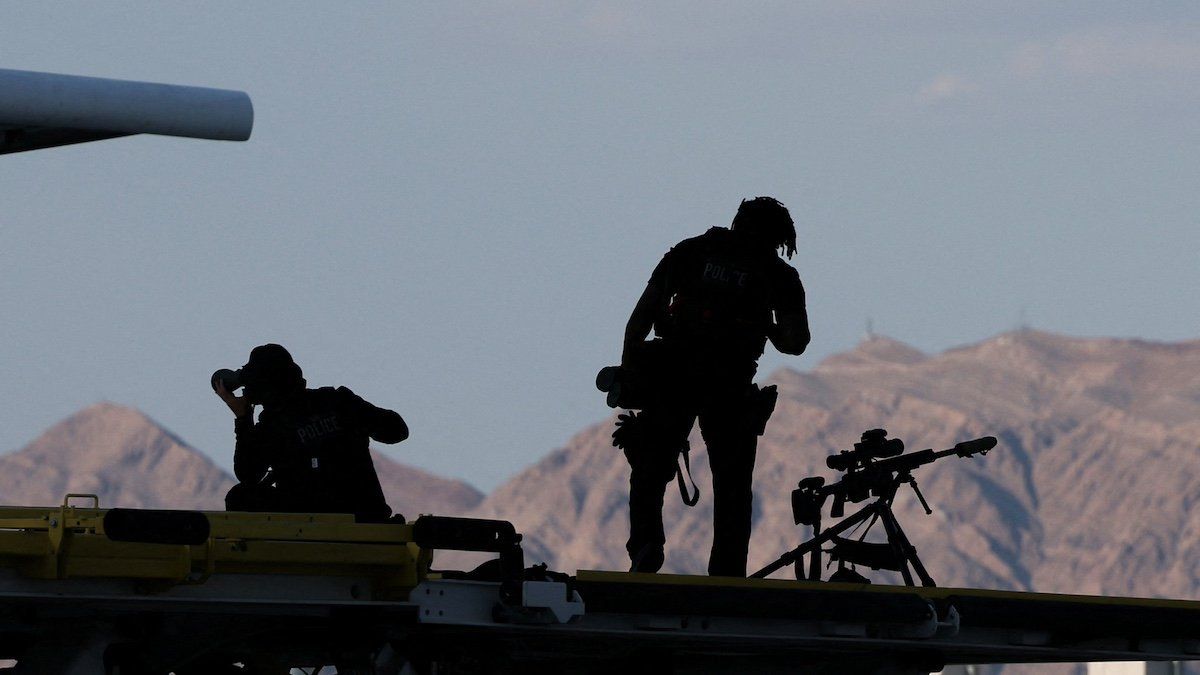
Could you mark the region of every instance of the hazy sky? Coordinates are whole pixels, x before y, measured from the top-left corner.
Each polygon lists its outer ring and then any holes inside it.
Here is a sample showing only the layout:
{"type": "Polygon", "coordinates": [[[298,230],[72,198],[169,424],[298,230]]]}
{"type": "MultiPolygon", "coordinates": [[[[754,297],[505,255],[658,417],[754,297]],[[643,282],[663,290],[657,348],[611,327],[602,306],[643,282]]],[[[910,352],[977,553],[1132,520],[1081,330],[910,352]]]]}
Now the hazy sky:
{"type": "Polygon", "coordinates": [[[232,453],[232,416],[207,386],[214,368],[241,365],[254,345],[275,340],[289,346],[313,385],[343,385],[406,416],[414,435],[389,456],[489,489],[610,412],[592,385],[595,370],[617,360],[624,323],[656,260],[677,240],[729,222],[741,198],[767,193],[787,203],[798,225],[800,249],[794,261],[809,292],[813,344],[802,358],[764,357],[763,374],[785,364],[804,369],[858,342],[866,326],[931,352],[986,338],[1021,323],[1062,333],[1178,340],[1200,337],[1200,163],[1200,5],[1194,2],[858,2],[655,3],[9,3],[0,22],[0,67],[240,89],[250,93],[257,111],[254,135],[247,144],[141,137],[0,157],[0,410],[0,450],[16,450],[64,416],[100,399],[136,406],[227,467],[232,453]]]}

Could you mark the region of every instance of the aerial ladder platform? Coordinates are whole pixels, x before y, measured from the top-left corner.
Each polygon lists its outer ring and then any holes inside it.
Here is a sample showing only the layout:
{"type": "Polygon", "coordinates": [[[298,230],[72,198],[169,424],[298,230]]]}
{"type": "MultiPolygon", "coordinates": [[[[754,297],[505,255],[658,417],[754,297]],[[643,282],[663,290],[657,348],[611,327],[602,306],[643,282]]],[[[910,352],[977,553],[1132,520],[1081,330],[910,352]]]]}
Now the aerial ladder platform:
{"type": "Polygon", "coordinates": [[[349,515],[103,509],[92,495],[70,495],[59,507],[0,507],[0,658],[16,661],[15,673],[93,674],[287,673],[293,668],[337,667],[337,673],[593,673],[633,667],[669,673],[931,673],[953,664],[1200,660],[1200,602],[946,588],[592,571],[563,574],[524,562],[519,534],[505,521],[423,516],[413,522],[358,523],[349,515]],[[469,572],[435,569],[439,549],[495,553],[494,559],[469,572]]]}
{"type": "Polygon", "coordinates": [[[240,91],[40,72],[0,69],[0,155],[23,152],[142,134],[229,141],[245,141],[251,136],[254,114],[252,102],[247,94],[240,91]]]}

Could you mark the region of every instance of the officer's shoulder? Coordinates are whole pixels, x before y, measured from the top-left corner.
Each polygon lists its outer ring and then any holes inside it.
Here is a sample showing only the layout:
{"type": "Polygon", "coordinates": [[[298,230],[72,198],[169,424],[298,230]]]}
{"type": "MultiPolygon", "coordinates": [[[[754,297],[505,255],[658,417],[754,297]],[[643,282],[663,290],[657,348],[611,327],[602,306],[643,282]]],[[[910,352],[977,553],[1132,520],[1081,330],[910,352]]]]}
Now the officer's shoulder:
{"type": "Polygon", "coordinates": [[[699,242],[710,243],[715,241],[723,243],[727,241],[732,240],[734,236],[731,229],[723,227],[715,226],[708,229],[702,234],[690,239],[699,242]]]}
{"type": "Polygon", "coordinates": [[[765,272],[768,278],[774,281],[772,283],[793,283],[799,280],[799,275],[797,270],[785,260],[776,255],[772,255],[764,259],[765,265],[765,272]]]}
{"type": "Polygon", "coordinates": [[[344,386],[336,387],[323,387],[319,389],[312,390],[316,399],[324,406],[333,406],[339,408],[356,408],[364,402],[362,398],[356,394],[350,389],[344,386]]]}
{"type": "Polygon", "coordinates": [[[320,400],[324,401],[343,398],[346,392],[352,394],[349,389],[342,387],[325,386],[309,390],[311,396],[320,400]]]}
{"type": "Polygon", "coordinates": [[[770,258],[770,263],[773,269],[786,274],[798,274],[796,268],[787,261],[777,255],[772,255],[770,258]]]}
{"type": "Polygon", "coordinates": [[[731,234],[730,229],[719,227],[713,227],[702,234],[682,240],[671,249],[672,252],[688,252],[708,247],[716,243],[724,243],[731,234]]]}

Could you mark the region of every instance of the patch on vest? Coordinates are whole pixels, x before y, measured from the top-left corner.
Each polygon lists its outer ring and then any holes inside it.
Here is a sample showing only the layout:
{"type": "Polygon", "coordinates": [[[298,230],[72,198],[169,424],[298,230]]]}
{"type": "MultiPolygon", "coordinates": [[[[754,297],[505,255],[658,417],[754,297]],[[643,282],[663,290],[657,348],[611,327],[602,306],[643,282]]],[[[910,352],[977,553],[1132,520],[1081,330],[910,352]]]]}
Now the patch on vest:
{"type": "Polygon", "coordinates": [[[314,419],[297,429],[297,434],[301,443],[307,444],[308,443],[342,431],[336,415],[329,415],[324,417],[314,419]]]}
{"type": "Polygon", "coordinates": [[[705,263],[702,277],[705,280],[715,281],[726,284],[732,284],[743,288],[750,273],[719,264],[709,261],[705,263]]]}

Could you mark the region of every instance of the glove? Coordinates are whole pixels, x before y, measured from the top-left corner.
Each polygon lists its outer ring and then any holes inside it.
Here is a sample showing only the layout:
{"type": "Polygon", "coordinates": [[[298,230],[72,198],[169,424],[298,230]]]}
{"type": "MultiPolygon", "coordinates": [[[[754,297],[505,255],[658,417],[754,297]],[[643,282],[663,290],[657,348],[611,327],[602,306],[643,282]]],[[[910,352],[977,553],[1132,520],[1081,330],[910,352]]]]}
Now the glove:
{"type": "Polygon", "coordinates": [[[631,410],[618,416],[615,429],[612,435],[612,442],[613,446],[624,450],[638,445],[638,441],[643,432],[637,414],[631,410]]]}

